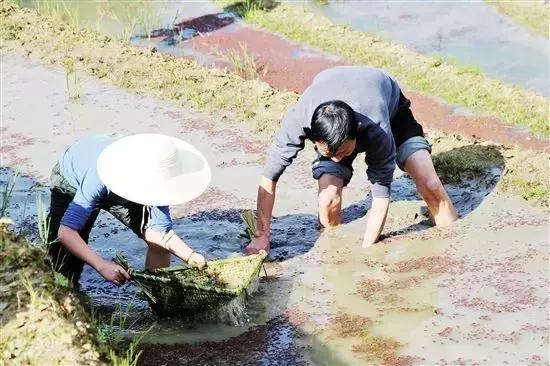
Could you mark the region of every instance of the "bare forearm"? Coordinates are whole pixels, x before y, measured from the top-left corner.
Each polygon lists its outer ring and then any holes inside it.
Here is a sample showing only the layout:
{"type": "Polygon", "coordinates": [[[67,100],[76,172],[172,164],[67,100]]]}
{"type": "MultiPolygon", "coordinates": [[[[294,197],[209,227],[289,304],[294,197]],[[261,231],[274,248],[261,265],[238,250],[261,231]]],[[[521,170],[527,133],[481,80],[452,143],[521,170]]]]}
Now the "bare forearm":
{"type": "Polygon", "coordinates": [[[178,257],[184,261],[188,261],[187,260],[193,251],[172,229],[166,233],[159,232],[147,229],[145,233],[145,240],[151,245],[155,245],[163,248],[167,250],[172,254],[178,257]]]}
{"type": "Polygon", "coordinates": [[[377,242],[380,235],[383,229],[387,215],[390,199],[388,198],[374,198],[371,208],[369,211],[368,216],[364,239],[363,242],[363,247],[367,247],[377,242]]]}
{"type": "Polygon", "coordinates": [[[275,200],[276,182],[272,181],[268,178],[262,177],[258,190],[257,203],[257,236],[269,236],[270,230],[270,224],[275,200]]]}
{"type": "Polygon", "coordinates": [[[83,240],[78,232],[66,226],[61,225],[58,232],[58,237],[62,244],[73,254],[94,268],[94,269],[99,270],[100,266],[104,260],[91,249],[83,240]]]}

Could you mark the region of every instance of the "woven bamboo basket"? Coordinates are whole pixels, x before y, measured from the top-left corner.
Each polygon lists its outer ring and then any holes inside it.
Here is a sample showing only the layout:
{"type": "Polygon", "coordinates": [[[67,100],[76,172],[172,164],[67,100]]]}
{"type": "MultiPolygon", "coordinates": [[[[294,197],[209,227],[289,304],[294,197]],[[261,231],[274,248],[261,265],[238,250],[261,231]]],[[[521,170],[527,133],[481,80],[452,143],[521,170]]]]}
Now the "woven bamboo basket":
{"type": "Polygon", "coordinates": [[[187,266],[177,266],[149,271],[138,271],[128,267],[123,257],[117,257],[116,262],[127,268],[132,279],[138,284],[151,307],[158,315],[165,316],[194,313],[216,309],[244,293],[258,276],[264,260],[267,255],[264,250],[258,254],[249,256],[209,261],[206,269],[201,271],[187,266]]]}

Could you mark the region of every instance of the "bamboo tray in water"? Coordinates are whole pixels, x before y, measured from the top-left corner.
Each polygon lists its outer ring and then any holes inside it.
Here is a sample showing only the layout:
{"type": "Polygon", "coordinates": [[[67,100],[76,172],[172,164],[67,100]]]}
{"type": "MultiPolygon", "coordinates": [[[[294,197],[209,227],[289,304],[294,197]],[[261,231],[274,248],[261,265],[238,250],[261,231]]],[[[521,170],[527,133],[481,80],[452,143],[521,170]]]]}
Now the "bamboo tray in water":
{"type": "Polygon", "coordinates": [[[246,291],[259,274],[263,262],[267,255],[264,250],[258,254],[249,256],[209,261],[207,268],[201,271],[195,268],[184,266],[177,266],[149,271],[139,271],[129,268],[125,258],[117,256],[116,262],[127,269],[132,279],[138,284],[151,307],[158,315],[165,316],[194,313],[215,309],[229,302],[246,291]]]}

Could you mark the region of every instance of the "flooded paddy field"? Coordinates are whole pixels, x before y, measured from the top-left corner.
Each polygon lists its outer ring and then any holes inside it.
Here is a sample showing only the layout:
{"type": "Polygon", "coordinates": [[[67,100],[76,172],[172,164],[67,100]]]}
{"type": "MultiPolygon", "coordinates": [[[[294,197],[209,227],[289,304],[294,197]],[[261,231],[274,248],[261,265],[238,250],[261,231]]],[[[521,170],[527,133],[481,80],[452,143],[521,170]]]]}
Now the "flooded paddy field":
{"type": "MultiPolygon", "coordinates": [[[[131,283],[119,288],[106,283],[88,267],[82,276],[82,289],[99,308],[112,309],[118,304],[131,304],[138,329],[154,324],[143,345],[142,364],[339,364],[447,364],[476,363],[545,364],[548,329],[547,298],[548,222],[545,212],[518,198],[504,196],[495,191],[503,168],[498,164],[480,175],[446,187],[463,218],[453,229],[431,228],[411,180],[401,173],[396,173],[393,201],[383,241],[367,250],[360,247],[366,212],[366,177],[357,173],[344,193],[344,225],[336,230],[320,232],[316,227],[315,182],[308,176],[312,150],[307,148],[282,178],[273,226],[271,260],[265,265],[269,277],[262,280],[258,292],[251,298],[247,316],[240,325],[191,323],[155,318],[131,283]]],[[[256,186],[267,141],[233,124],[216,121],[198,112],[123,91],[83,76],[80,102],[68,102],[62,69],[43,65],[14,54],[4,55],[4,102],[3,137],[11,143],[3,146],[3,166],[18,167],[26,176],[18,181],[10,213],[22,229],[35,234],[35,194],[40,191],[47,202],[48,189],[43,188],[54,160],[73,140],[90,133],[160,131],[193,141],[215,167],[212,185],[202,198],[173,210],[176,231],[194,248],[212,258],[240,255],[246,242],[238,213],[254,206],[256,186]]],[[[105,213],[92,232],[91,245],[102,256],[110,259],[118,249],[127,253],[133,266],[143,267],[145,245],[105,213]]],[[[450,137],[441,137],[442,143],[461,144],[450,137]]],[[[3,182],[12,170],[2,169],[3,182]]],[[[358,161],[357,172],[365,169],[358,161]]]]}
{"type": "MultiPolygon", "coordinates": [[[[108,314],[126,308],[133,325],[125,331],[129,338],[152,326],[140,345],[142,365],[380,365],[547,365],[549,361],[548,350],[549,223],[548,212],[516,196],[505,195],[501,189],[503,175],[510,168],[501,154],[489,158],[490,144],[452,135],[450,131],[502,143],[515,143],[534,152],[548,149],[548,141],[514,129],[508,130],[487,118],[474,118],[410,90],[416,115],[428,122],[428,138],[434,145],[434,159],[442,158],[447,151],[476,152],[487,161],[476,175],[461,172],[459,181],[445,186],[462,219],[453,228],[435,228],[429,222],[425,205],[418,196],[413,182],[399,169],[395,173],[389,217],[381,242],[365,250],[361,245],[369,202],[364,163],[356,158],[354,178],[344,192],[344,225],[334,231],[317,229],[316,184],[311,175],[312,146],[308,146],[280,180],[272,227],[270,256],[258,287],[239,318],[224,322],[213,319],[158,319],[131,282],[119,288],[109,284],[87,265],[81,279],[82,291],[97,310],[108,314]]],[[[214,175],[206,194],[185,205],[173,207],[174,229],[190,246],[210,259],[241,255],[247,243],[239,213],[255,207],[256,191],[269,138],[245,126],[164,100],[122,90],[83,73],[78,76],[79,99],[70,99],[64,70],[10,51],[2,53],[2,165],[0,180],[4,185],[16,169],[24,175],[17,181],[9,211],[18,231],[37,242],[37,196],[49,203],[48,178],[51,167],[66,147],[79,138],[94,133],[123,133],[156,132],[176,136],[193,143],[208,158],[214,175]]],[[[113,36],[125,31],[130,41],[145,48],[192,58],[210,67],[229,67],[224,52],[240,49],[243,41],[264,67],[257,76],[278,89],[301,92],[317,71],[343,62],[339,58],[274,36],[265,31],[249,29],[211,3],[191,3],[180,6],[170,2],[158,13],[164,25],[180,24],[180,40],[169,44],[171,35],[155,29],[148,35],[132,36],[123,28],[112,28],[113,36]]],[[[110,216],[102,212],[91,235],[90,244],[103,258],[112,258],[118,250],[126,253],[132,266],[143,269],[146,245],[110,216]]]]}

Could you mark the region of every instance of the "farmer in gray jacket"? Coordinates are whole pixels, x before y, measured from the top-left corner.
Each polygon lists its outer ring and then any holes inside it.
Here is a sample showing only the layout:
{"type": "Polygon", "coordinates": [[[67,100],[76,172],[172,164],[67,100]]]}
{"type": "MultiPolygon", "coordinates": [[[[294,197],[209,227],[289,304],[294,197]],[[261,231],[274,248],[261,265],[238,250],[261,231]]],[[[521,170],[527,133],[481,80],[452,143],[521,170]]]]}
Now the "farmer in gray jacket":
{"type": "Polygon", "coordinates": [[[257,206],[257,235],[247,247],[249,254],[264,250],[269,251],[270,223],[274,204],[277,181],[286,168],[304,147],[306,138],[313,142],[318,156],[312,163],[312,177],[318,181],[319,222],[325,227],[334,227],[341,223],[342,190],[349,182],[353,173],[352,163],[358,154],[364,152],[367,165],[367,177],[370,182],[373,198],[362,246],[368,247],[377,241],[383,229],[390,201],[390,189],[396,164],[410,175],[416,184],[418,192],[427,204],[433,221],[437,225],[448,225],[457,220],[457,213],[434,169],[430,146],[424,137],[422,128],[415,119],[410,109],[410,101],[404,97],[397,82],[389,75],[380,69],[360,66],[344,66],[330,69],[319,73],[297,103],[286,115],[269,151],[258,191],[257,206]]]}

